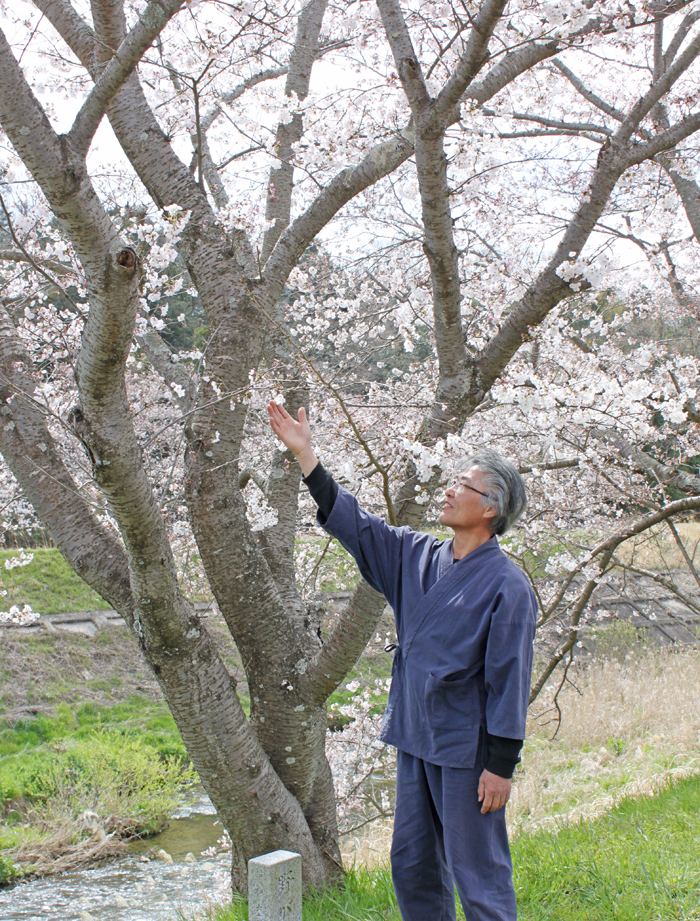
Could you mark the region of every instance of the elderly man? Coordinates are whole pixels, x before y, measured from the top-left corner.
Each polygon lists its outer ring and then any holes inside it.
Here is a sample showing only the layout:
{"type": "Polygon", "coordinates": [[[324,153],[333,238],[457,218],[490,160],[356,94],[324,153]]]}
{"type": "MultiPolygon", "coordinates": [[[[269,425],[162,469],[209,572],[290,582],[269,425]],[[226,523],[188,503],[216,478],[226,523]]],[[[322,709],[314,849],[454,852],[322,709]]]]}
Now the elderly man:
{"type": "Polygon", "coordinates": [[[525,489],[516,468],[489,450],[466,459],[456,480],[446,491],[440,522],[454,531],[454,538],[442,541],[431,535],[388,525],[381,519],[362,510],[351,494],[339,486],[317,460],[311,446],[311,431],[303,408],[295,421],[282,406],[270,402],[268,411],[273,431],[295,455],[318,508],[318,523],[349,551],[366,581],[386,597],[395,614],[398,642],[394,650],[392,683],[380,737],[397,748],[397,786],[391,860],[393,881],[403,921],[455,921],[455,884],[468,921],[515,921],[517,914],[504,810],[525,732],[536,610],[534,594],[526,577],[500,550],[496,536],[504,533],[526,507],[525,489]]]}

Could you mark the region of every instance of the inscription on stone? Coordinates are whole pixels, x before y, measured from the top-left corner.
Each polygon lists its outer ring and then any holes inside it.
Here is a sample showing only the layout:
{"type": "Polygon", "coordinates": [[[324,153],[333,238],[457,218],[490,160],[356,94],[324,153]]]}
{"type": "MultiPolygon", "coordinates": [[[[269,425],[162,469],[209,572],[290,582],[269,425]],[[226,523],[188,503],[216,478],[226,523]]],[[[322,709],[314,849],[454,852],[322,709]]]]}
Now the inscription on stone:
{"type": "Polygon", "coordinates": [[[280,850],[251,859],[248,864],[249,921],[302,921],[301,882],[301,856],[285,850],[280,850]]]}

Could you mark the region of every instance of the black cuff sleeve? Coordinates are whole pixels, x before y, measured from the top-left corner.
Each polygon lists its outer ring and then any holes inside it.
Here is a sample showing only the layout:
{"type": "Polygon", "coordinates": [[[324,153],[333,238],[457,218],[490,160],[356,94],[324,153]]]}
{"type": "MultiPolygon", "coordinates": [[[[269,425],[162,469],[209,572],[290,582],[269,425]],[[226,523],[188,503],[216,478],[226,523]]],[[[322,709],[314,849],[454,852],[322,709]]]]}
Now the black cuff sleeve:
{"type": "Polygon", "coordinates": [[[320,460],[310,474],[302,479],[318,507],[320,524],[324,524],[332,511],[338,492],[338,487],[332,476],[322,465],[320,460]]]}
{"type": "Polygon", "coordinates": [[[485,766],[486,770],[498,776],[508,779],[512,777],[516,766],[520,761],[520,754],[524,740],[519,740],[496,736],[486,733],[489,757],[485,766]]]}

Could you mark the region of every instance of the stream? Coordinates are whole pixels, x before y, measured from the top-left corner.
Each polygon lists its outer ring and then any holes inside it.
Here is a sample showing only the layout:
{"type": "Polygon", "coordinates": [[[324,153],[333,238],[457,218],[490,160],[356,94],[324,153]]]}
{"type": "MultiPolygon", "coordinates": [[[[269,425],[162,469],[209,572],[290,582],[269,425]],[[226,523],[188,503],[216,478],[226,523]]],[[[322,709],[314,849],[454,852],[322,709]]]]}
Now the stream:
{"type": "Polygon", "coordinates": [[[167,830],[153,838],[132,842],[127,857],[106,863],[94,869],[77,871],[18,884],[12,888],[0,890],[0,921],[125,921],[180,921],[182,916],[191,918],[197,910],[202,909],[227,879],[230,871],[230,857],[228,853],[202,857],[202,852],[216,845],[223,830],[207,797],[200,793],[181,807],[174,815],[167,830]],[[171,855],[173,864],[147,856],[161,849],[171,855]]]}

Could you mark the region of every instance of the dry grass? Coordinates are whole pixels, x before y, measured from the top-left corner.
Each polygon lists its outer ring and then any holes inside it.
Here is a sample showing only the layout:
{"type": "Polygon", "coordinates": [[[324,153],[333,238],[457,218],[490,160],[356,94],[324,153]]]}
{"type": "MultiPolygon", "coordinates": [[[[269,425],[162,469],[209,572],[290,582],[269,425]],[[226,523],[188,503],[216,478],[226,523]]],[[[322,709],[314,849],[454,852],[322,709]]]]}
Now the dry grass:
{"type": "Polygon", "coordinates": [[[341,850],[345,867],[358,866],[372,869],[378,866],[387,866],[389,862],[389,855],[391,843],[393,820],[389,818],[382,818],[365,827],[361,833],[341,839],[341,850]]]}
{"type": "MultiPolygon", "coordinates": [[[[687,568],[687,564],[668,526],[659,525],[626,542],[616,551],[616,555],[623,563],[635,565],[645,569],[657,570],[687,568]]],[[[700,566],[700,522],[684,522],[675,526],[689,556],[696,561],[696,565],[700,566]]]]}
{"type": "Polygon", "coordinates": [[[533,716],[524,754],[524,762],[509,808],[511,831],[532,831],[544,826],[596,816],[608,810],[624,798],[654,792],[671,780],[700,772],[700,710],[696,701],[700,684],[700,650],[688,649],[675,652],[656,650],[622,663],[610,659],[582,665],[571,675],[574,686],[567,686],[560,699],[564,719],[555,740],[549,741],[555,726],[550,722],[552,711],[533,716]]]}
{"type": "Polygon", "coordinates": [[[104,860],[124,856],[127,851],[126,842],[115,835],[96,832],[89,838],[79,837],[84,831],[76,822],[67,822],[61,826],[52,829],[50,836],[42,840],[21,845],[12,856],[16,864],[21,865],[27,878],[55,875],[94,866],[104,860]]]}
{"type": "Polygon", "coordinates": [[[99,706],[109,706],[125,700],[132,694],[146,695],[153,701],[160,699],[158,684],[148,670],[136,641],[124,627],[109,627],[91,640],[83,636],[66,633],[53,636],[37,631],[36,635],[12,628],[0,629],[0,675],[2,679],[0,698],[0,715],[12,725],[21,717],[54,713],[59,703],[77,706],[88,701],[99,706]]]}
{"type": "MultiPolygon", "coordinates": [[[[603,814],[625,798],[654,793],[670,781],[700,773],[700,709],[697,698],[700,687],[700,649],[677,651],[651,651],[638,658],[620,663],[611,659],[582,665],[570,675],[575,686],[568,685],[559,698],[564,718],[555,740],[550,740],[556,726],[550,721],[553,714],[542,705],[533,713],[522,761],[507,810],[511,835],[574,822],[603,814]]],[[[388,863],[392,821],[386,819],[371,826],[365,834],[343,841],[343,856],[349,866],[354,863],[372,867],[388,863]]]]}

